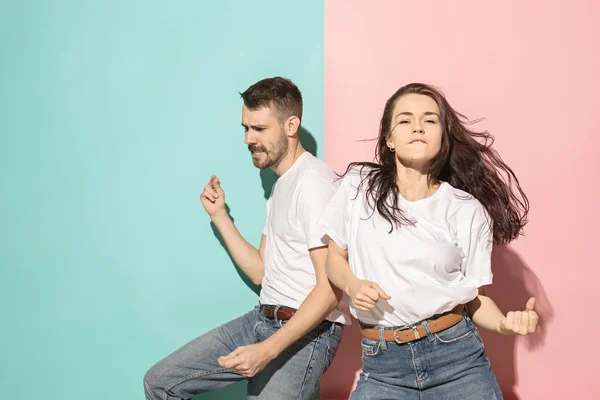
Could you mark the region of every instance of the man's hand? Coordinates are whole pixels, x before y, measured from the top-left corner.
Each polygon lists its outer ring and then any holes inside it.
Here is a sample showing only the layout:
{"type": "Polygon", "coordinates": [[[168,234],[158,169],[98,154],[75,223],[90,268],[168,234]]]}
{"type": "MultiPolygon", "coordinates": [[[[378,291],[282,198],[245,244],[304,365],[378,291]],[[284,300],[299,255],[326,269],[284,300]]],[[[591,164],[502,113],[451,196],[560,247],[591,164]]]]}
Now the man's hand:
{"type": "Polygon", "coordinates": [[[231,369],[240,374],[247,377],[253,377],[265,368],[267,364],[275,358],[270,349],[265,346],[263,342],[251,345],[239,347],[228,355],[219,358],[218,361],[219,365],[224,368],[231,369]]]}
{"type": "Polygon", "coordinates": [[[211,219],[222,214],[227,214],[225,206],[225,194],[220,185],[220,180],[214,175],[212,175],[209,183],[204,186],[204,189],[200,196],[200,199],[206,211],[211,218],[211,219]]]}
{"type": "Polygon", "coordinates": [[[364,280],[357,280],[350,286],[348,295],[349,295],[355,308],[361,311],[370,311],[377,303],[380,297],[387,301],[392,298],[377,284],[373,282],[364,280]]]}
{"type": "Polygon", "coordinates": [[[501,334],[508,335],[525,335],[535,333],[539,319],[539,315],[534,311],[535,302],[535,298],[531,297],[527,302],[525,311],[509,312],[501,322],[498,330],[501,334]]]}

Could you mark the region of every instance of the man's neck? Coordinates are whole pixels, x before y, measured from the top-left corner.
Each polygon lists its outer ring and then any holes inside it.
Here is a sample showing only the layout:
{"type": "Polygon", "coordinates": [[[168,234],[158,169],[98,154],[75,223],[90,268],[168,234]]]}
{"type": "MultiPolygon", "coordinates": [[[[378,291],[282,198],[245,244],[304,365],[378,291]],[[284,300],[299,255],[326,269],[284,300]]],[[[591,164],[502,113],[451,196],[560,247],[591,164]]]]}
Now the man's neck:
{"type": "Polygon", "coordinates": [[[294,147],[290,146],[289,150],[283,158],[276,164],[270,168],[280,177],[291,168],[300,156],[306,151],[300,143],[294,147]]]}

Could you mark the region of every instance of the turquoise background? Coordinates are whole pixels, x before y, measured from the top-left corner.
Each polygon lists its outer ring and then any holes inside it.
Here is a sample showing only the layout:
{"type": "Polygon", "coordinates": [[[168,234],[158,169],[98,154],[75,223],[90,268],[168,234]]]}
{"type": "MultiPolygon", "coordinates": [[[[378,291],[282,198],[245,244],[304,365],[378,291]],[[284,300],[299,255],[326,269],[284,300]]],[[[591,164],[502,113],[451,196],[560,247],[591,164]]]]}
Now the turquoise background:
{"type": "MultiPolygon", "coordinates": [[[[252,166],[241,128],[241,101],[238,93],[259,79],[276,75],[290,77],[301,88],[305,101],[304,126],[313,137],[319,158],[323,155],[323,0],[295,2],[265,1],[4,1],[0,2],[0,161],[1,179],[0,216],[1,316],[1,398],[80,399],[143,399],[142,376],[156,361],[200,334],[249,310],[258,301],[255,291],[243,281],[213,233],[198,196],[213,172],[221,178],[232,214],[241,233],[257,246],[265,216],[265,193],[270,179],[252,166]]],[[[201,398],[244,398],[242,385],[201,398]]]]}

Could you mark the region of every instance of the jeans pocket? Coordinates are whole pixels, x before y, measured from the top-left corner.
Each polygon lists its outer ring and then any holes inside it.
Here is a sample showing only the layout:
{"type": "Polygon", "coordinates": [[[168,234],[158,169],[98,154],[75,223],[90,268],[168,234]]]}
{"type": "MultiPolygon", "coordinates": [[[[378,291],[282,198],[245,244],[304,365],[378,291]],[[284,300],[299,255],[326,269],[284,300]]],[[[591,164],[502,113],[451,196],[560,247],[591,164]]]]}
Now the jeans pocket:
{"type": "Polygon", "coordinates": [[[332,328],[328,329],[329,333],[329,335],[331,338],[339,343],[341,340],[343,335],[344,327],[343,325],[334,324],[332,328]]]}
{"type": "Polygon", "coordinates": [[[329,346],[332,346],[334,353],[337,349],[342,339],[343,330],[343,326],[335,325],[331,326],[327,326],[325,330],[320,334],[328,339],[329,346]]]}
{"type": "Polygon", "coordinates": [[[446,344],[457,343],[466,340],[474,334],[474,329],[465,322],[464,317],[460,322],[451,327],[439,332],[435,333],[434,336],[436,337],[437,341],[446,344]]]}
{"type": "Polygon", "coordinates": [[[473,335],[483,350],[485,350],[485,346],[483,341],[476,327],[473,327],[472,329],[474,333],[473,335]]]}
{"type": "Polygon", "coordinates": [[[327,352],[325,369],[324,370],[326,371],[332,363],[336,353],[337,349],[330,346],[327,346],[327,352]]]}
{"type": "Polygon", "coordinates": [[[381,345],[379,341],[372,340],[364,338],[363,338],[361,342],[362,352],[362,356],[365,357],[374,357],[380,354],[381,352],[381,345]]]}
{"type": "Polygon", "coordinates": [[[260,331],[263,327],[264,323],[261,321],[257,322],[256,322],[253,329],[253,334],[255,341],[255,343],[258,343],[265,339],[261,336],[263,336],[260,331]]]}

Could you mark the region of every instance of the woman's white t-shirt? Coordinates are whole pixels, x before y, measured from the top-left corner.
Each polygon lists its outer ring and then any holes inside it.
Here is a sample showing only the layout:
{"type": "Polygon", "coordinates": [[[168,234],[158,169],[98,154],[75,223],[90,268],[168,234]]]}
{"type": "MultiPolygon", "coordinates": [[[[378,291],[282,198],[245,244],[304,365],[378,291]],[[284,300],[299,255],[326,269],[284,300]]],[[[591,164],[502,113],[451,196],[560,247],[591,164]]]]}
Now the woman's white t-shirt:
{"type": "Polygon", "coordinates": [[[320,221],[324,233],[339,246],[348,251],[349,264],[353,272],[358,278],[375,282],[392,298],[388,301],[381,299],[370,312],[357,311],[350,303],[350,312],[363,323],[387,326],[402,326],[412,324],[471,301],[478,295],[478,287],[492,283],[491,256],[493,238],[486,211],[479,201],[469,194],[444,182],[431,197],[411,202],[399,196],[400,207],[408,218],[414,221],[414,225],[404,224],[390,232],[391,226],[377,211],[368,206],[365,196],[367,181],[359,188],[361,179],[365,177],[367,169],[354,168],[345,175],[336,193],[328,205],[320,221]]]}

